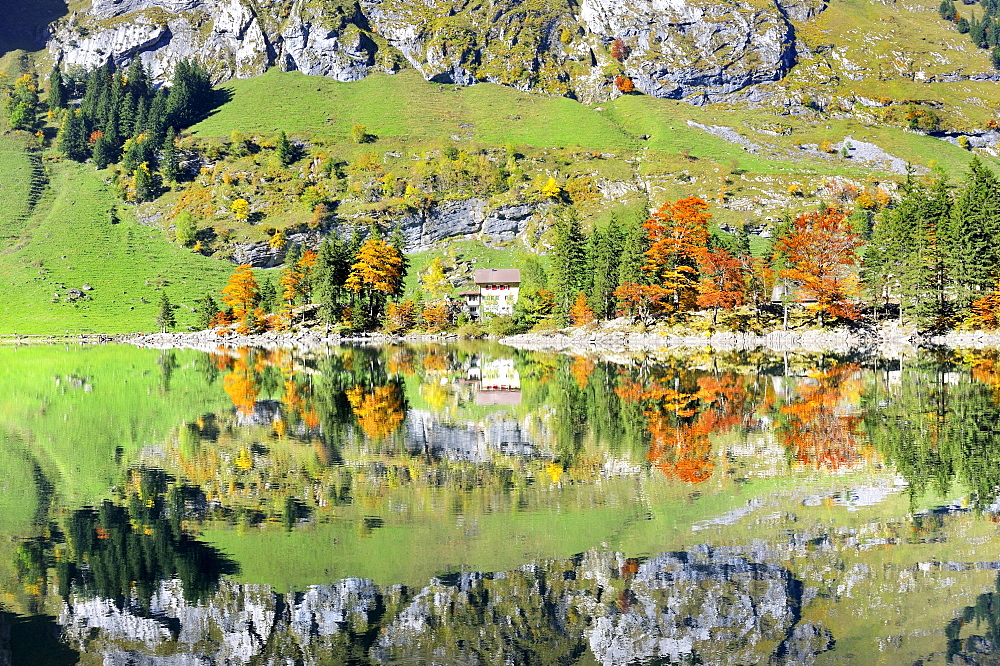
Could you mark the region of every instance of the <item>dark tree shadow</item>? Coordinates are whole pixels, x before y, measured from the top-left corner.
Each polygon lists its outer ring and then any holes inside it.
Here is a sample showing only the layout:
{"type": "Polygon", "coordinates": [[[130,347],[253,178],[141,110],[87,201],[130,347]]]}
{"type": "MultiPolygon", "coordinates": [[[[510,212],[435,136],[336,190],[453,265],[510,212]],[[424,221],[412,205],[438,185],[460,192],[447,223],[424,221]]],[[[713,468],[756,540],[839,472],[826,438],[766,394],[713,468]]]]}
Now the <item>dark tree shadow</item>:
{"type": "Polygon", "coordinates": [[[44,47],[47,26],[52,22],[68,14],[68,8],[65,0],[0,0],[0,37],[0,57],[14,50],[35,51],[44,47]]]}

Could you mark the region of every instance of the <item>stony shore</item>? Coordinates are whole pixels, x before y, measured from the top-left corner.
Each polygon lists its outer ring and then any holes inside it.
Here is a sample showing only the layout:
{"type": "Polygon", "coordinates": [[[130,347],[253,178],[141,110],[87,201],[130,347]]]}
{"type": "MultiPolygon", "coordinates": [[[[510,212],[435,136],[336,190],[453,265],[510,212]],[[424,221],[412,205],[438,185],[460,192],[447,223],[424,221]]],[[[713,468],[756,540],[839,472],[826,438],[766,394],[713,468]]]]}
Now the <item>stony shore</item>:
{"type": "Polygon", "coordinates": [[[375,333],[344,336],[337,334],[328,334],[318,331],[287,333],[266,333],[259,335],[239,335],[231,333],[220,336],[214,331],[201,331],[189,333],[158,333],[123,336],[116,341],[144,348],[165,349],[185,348],[212,352],[221,349],[235,349],[249,347],[272,349],[287,349],[298,352],[310,352],[327,347],[349,344],[356,345],[360,344],[379,345],[406,341],[447,342],[457,340],[456,334],[396,336],[375,333]]]}
{"type": "Polygon", "coordinates": [[[893,356],[923,347],[973,348],[1000,346],[1000,331],[954,332],[938,335],[920,335],[914,328],[891,325],[854,329],[841,328],[835,329],[779,330],[760,335],[748,332],[682,333],[667,329],[642,332],[609,326],[568,329],[540,334],[523,334],[500,339],[501,343],[520,349],[543,351],[617,353],[633,351],[659,351],[673,349],[709,349],[717,351],[750,350],[765,350],[775,352],[814,352],[837,353],[865,352],[885,356],[893,356]]]}
{"type": "MultiPolygon", "coordinates": [[[[606,354],[691,349],[709,349],[717,351],[762,350],[778,352],[870,353],[889,356],[927,347],[971,348],[1000,347],[1000,331],[951,332],[938,335],[920,335],[911,327],[902,327],[892,324],[876,327],[775,331],[765,334],[742,332],[697,333],[655,328],[641,332],[618,322],[511,336],[499,339],[500,343],[519,349],[573,353],[606,354]]],[[[214,331],[112,335],[7,336],[10,342],[16,344],[94,344],[117,343],[157,349],[193,349],[208,351],[254,347],[308,352],[327,347],[348,344],[377,345],[406,342],[449,342],[459,339],[455,334],[397,336],[373,333],[346,336],[314,330],[292,333],[267,333],[259,335],[218,334],[214,331]]]]}

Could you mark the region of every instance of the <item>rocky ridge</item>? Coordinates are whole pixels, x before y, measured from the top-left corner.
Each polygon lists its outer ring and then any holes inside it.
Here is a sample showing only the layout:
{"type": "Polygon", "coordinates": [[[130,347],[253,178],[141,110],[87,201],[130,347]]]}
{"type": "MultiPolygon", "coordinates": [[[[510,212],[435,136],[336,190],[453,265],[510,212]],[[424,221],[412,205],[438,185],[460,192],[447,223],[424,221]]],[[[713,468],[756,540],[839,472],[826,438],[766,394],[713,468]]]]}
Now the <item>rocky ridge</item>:
{"type": "Polygon", "coordinates": [[[712,663],[726,655],[745,663],[760,663],[777,647],[772,663],[814,663],[815,655],[832,647],[832,635],[822,627],[800,621],[803,584],[761,548],[752,554],[738,549],[697,546],[687,551],[664,553],[640,562],[615,552],[590,551],[573,560],[544,560],[508,571],[452,574],[433,579],[422,587],[378,586],[366,579],[350,578],[282,595],[265,586],[221,581],[215,594],[202,602],[191,601],[176,580],[162,581],[144,613],[134,599],[122,605],[108,599],[71,594],[58,617],[64,639],[73,647],[101,657],[104,664],[219,664],[272,663],[277,649],[297,651],[305,664],[341,662],[352,649],[374,663],[398,663],[433,656],[436,663],[478,663],[476,656],[490,654],[503,663],[550,663],[547,658],[589,650],[598,663],[609,664],[655,659],[686,660],[696,654],[712,663]],[[536,641],[527,654],[514,638],[530,633],[536,641]]]}
{"type": "Polygon", "coordinates": [[[192,57],[206,66],[218,81],[255,76],[274,66],[351,82],[375,72],[393,73],[409,65],[430,81],[468,85],[485,81],[593,102],[618,96],[615,76],[628,76],[637,90],[654,97],[682,99],[698,104],[723,99],[754,98],[754,84],[777,81],[794,65],[797,51],[794,22],[807,20],[825,8],[824,0],[771,0],[761,3],[738,0],[702,4],[688,0],[650,0],[626,5],[605,0],[541,3],[530,0],[495,0],[484,5],[468,5],[457,0],[430,0],[425,3],[385,0],[334,3],[300,0],[289,3],[273,0],[94,0],[89,8],[54,22],[49,29],[48,52],[65,67],[93,68],[112,58],[121,66],[140,56],[156,80],[165,81],[177,61],[192,57]]]}

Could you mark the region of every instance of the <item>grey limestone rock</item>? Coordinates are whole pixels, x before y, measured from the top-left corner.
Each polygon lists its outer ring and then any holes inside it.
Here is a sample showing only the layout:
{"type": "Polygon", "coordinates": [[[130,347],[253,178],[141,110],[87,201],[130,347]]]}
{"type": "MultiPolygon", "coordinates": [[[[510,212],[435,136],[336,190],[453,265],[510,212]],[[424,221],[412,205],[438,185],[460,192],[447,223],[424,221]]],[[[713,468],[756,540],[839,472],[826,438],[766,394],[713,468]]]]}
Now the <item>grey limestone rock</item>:
{"type": "Polygon", "coordinates": [[[656,97],[679,98],[698,104],[739,96],[754,98],[753,85],[778,80],[792,67],[796,56],[795,21],[807,20],[825,8],[824,0],[725,0],[705,5],[683,0],[642,0],[633,3],[583,0],[578,7],[568,2],[555,2],[543,8],[529,7],[517,0],[496,0],[488,5],[469,5],[451,0],[361,0],[355,4],[337,4],[300,0],[289,3],[272,0],[94,0],[89,10],[77,12],[51,26],[48,47],[54,57],[70,66],[95,67],[113,57],[120,65],[140,56],[158,81],[167,80],[176,61],[192,57],[206,66],[218,80],[258,75],[273,65],[348,82],[375,72],[394,72],[407,63],[431,81],[469,85],[483,81],[594,102],[618,95],[611,76],[617,71],[632,78],[638,90],[656,97]],[[609,45],[617,38],[623,39],[630,52],[618,62],[610,54],[609,45]]]}

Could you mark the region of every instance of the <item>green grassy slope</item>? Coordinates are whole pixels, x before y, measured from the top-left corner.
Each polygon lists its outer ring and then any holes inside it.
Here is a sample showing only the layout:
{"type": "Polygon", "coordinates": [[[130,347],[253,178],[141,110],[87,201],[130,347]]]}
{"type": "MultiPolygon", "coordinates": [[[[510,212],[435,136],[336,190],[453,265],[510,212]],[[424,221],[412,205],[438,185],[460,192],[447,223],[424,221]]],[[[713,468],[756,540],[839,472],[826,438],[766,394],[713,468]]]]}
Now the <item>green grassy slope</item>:
{"type": "Polygon", "coordinates": [[[195,255],[167,242],[160,230],[137,224],[130,208],[117,200],[112,190],[90,166],[67,163],[50,164],[50,186],[27,221],[22,217],[33,184],[22,175],[28,167],[24,158],[19,156],[16,140],[0,136],[0,149],[13,159],[2,168],[15,173],[19,178],[3,181],[5,199],[13,203],[0,207],[0,230],[23,226],[16,246],[0,251],[0,285],[6,294],[4,308],[0,309],[0,334],[27,334],[91,332],[110,333],[154,330],[160,288],[165,288],[172,302],[183,306],[176,310],[180,326],[194,322],[191,307],[208,289],[217,293],[233,269],[231,265],[195,255]],[[67,289],[91,285],[90,300],[73,303],[66,301],[67,289]],[[116,208],[119,222],[113,223],[109,212],[116,208]]]}
{"type": "Polygon", "coordinates": [[[261,77],[226,83],[234,99],[191,130],[204,137],[228,137],[231,131],[310,134],[349,141],[352,126],[359,123],[380,138],[407,138],[413,140],[448,140],[452,135],[484,143],[547,146],[575,146],[611,150],[635,144],[626,131],[573,100],[524,93],[488,83],[466,88],[428,83],[414,71],[408,70],[394,76],[374,75],[356,82],[344,83],[294,72],[286,73],[273,69],[261,77]]]}

